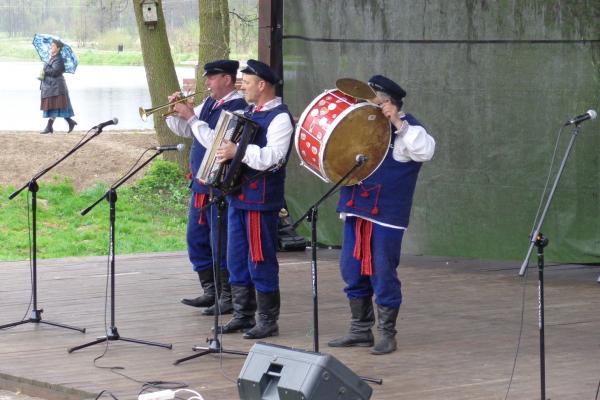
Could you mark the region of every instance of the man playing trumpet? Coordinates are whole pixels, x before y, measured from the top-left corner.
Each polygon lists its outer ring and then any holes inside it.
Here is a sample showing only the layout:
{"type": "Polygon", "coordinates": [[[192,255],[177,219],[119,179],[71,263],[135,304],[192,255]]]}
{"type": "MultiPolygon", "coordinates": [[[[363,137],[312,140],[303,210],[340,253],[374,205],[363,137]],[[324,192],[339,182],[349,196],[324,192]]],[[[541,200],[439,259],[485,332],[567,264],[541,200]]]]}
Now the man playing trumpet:
{"type": "Polygon", "coordinates": [[[216,243],[217,225],[217,211],[213,205],[207,207],[209,188],[198,181],[196,177],[207,149],[212,143],[201,143],[194,135],[191,127],[201,121],[214,130],[222,110],[233,111],[242,110],[248,105],[235,88],[236,76],[239,65],[239,61],[227,60],[217,60],[204,65],[205,84],[211,94],[200,105],[195,108],[188,103],[179,101],[179,92],[168,98],[178,116],[169,116],[166,121],[169,128],[176,134],[183,137],[191,137],[193,141],[190,154],[190,174],[192,195],[190,203],[187,231],[187,243],[189,259],[198,275],[204,294],[192,299],[182,299],[181,303],[195,307],[208,307],[201,314],[206,315],[214,315],[215,290],[220,290],[220,310],[222,314],[231,313],[232,309],[231,294],[226,259],[226,229],[222,229],[220,271],[221,288],[216,287],[212,269],[213,255],[217,255],[216,243]]]}

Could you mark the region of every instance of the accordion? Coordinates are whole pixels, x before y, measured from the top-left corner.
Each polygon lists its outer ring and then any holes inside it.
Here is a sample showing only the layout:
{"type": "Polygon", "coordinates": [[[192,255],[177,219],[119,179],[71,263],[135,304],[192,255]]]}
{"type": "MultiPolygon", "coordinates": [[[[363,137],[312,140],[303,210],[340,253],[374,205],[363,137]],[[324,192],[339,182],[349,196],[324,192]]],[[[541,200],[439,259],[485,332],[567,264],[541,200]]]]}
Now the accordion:
{"type": "Polygon", "coordinates": [[[206,152],[196,177],[201,183],[213,188],[227,192],[230,191],[238,185],[243,169],[242,160],[245,154],[247,146],[254,138],[260,127],[257,123],[245,117],[240,113],[234,113],[227,111],[222,111],[215,127],[215,138],[212,147],[206,152]],[[220,164],[216,162],[216,152],[225,139],[237,144],[238,148],[233,158],[220,164]]]}

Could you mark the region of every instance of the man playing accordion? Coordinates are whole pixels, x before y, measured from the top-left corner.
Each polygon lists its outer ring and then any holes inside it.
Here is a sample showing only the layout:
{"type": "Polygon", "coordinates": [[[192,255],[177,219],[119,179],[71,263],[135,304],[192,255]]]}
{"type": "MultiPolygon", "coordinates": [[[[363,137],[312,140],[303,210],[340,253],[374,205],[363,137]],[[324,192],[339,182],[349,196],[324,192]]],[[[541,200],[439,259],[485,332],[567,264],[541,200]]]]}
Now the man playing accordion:
{"type": "MultiPolygon", "coordinates": [[[[259,61],[249,60],[243,71],[242,88],[247,102],[252,104],[245,110],[245,116],[258,124],[260,128],[246,149],[242,161],[244,168],[241,187],[228,195],[228,236],[227,257],[233,301],[233,318],[218,329],[223,333],[243,331],[245,339],[256,339],[278,335],[278,321],[280,306],[279,279],[279,267],[276,255],[277,248],[278,214],[284,203],[285,162],[289,153],[293,129],[292,118],[287,107],[276,94],[276,86],[280,80],[276,73],[267,65],[259,61]]],[[[195,137],[206,146],[210,144],[215,133],[207,122],[199,121],[190,125],[195,137]]],[[[237,144],[224,140],[216,154],[218,162],[226,162],[234,157],[238,149],[237,144]]],[[[176,112],[182,107],[176,106],[176,112]]]]}

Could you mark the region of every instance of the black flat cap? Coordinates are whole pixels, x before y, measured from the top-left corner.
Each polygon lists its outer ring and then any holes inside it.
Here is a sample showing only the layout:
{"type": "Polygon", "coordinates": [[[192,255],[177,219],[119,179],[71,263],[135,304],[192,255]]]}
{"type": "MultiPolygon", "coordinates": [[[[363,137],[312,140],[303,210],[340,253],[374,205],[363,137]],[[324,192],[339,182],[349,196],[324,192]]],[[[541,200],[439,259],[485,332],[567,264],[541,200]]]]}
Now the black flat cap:
{"type": "Polygon", "coordinates": [[[229,74],[236,74],[239,66],[239,62],[234,60],[217,60],[215,61],[209,62],[204,65],[204,72],[203,76],[222,73],[229,74]]]}
{"type": "Polygon", "coordinates": [[[390,79],[381,75],[375,75],[369,79],[368,83],[370,87],[377,91],[383,92],[387,94],[391,97],[399,101],[401,101],[407,94],[405,90],[396,83],[390,79]]]}
{"type": "Polygon", "coordinates": [[[245,68],[240,71],[245,74],[255,75],[264,80],[274,85],[281,83],[280,79],[276,73],[266,64],[262,62],[255,60],[249,59],[245,68]]]}

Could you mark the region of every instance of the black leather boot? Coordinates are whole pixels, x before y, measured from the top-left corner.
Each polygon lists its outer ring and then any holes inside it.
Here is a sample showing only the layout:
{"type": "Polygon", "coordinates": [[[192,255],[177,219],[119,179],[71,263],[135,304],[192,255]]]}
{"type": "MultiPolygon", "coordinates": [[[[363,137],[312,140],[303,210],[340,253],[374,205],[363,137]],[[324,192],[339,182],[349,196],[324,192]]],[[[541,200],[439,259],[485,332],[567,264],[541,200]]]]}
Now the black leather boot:
{"type": "Polygon", "coordinates": [[[349,299],[349,303],[352,317],[351,320],[349,332],[345,335],[328,342],[328,346],[333,347],[371,347],[374,343],[374,338],[371,329],[375,322],[374,314],[371,297],[365,297],[356,299],[349,299]]]}
{"type": "MultiPolygon", "coordinates": [[[[230,314],[233,312],[232,297],[231,291],[231,287],[229,283],[229,274],[227,268],[222,268],[220,277],[221,287],[219,301],[219,310],[221,315],[230,314]]],[[[214,316],[215,308],[215,304],[203,310],[201,314],[208,316],[214,316]]]]}
{"type": "Polygon", "coordinates": [[[215,287],[213,273],[212,268],[209,268],[198,272],[198,276],[202,287],[204,291],[204,294],[200,296],[193,299],[187,299],[185,298],[181,300],[183,304],[194,307],[209,307],[214,304],[215,296],[215,287]]]}
{"type": "Polygon", "coordinates": [[[399,312],[399,308],[391,308],[378,305],[377,307],[378,313],[378,325],[377,327],[379,339],[371,351],[372,354],[377,355],[387,354],[395,351],[397,347],[395,336],[397,332],[395,328],[397,317],[399,312]]]}
{"type": "Polygon", "coordinates": [[[224,334],[242,331],[245,331],[255,326],[255,314],[257,306],[254,286],[247,286],[231,285],[232,300],[233,308],[233,318],[224,325],[218,327],[218,334],[224,334]]]}
{"type": "Polygon", "coordinates": [[[277,336],[279,333],[277,321],[279,317],[280,309],[280,291],[274,291],[276,292],[266,293],[257,292],[258,318],[256,326],[246,332],[243,336],[244,339],[260,339],[273,336],[277,336]]]}
{"type": "Polygon", "coordinates": [[[68,132],[68,133],[72,132],[74,128],[77,124],[77,122],[70,118],[65,118],[65,119],[67,122],[69,127],[68,132]]]}
{"type": "Polygon", "coordinates": [[[49,118],[47,122],[47,125],[44,130],[39,133],[43,134],[53,133],[53,126],[54,120],[53,118],[49,118]]]}

